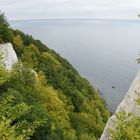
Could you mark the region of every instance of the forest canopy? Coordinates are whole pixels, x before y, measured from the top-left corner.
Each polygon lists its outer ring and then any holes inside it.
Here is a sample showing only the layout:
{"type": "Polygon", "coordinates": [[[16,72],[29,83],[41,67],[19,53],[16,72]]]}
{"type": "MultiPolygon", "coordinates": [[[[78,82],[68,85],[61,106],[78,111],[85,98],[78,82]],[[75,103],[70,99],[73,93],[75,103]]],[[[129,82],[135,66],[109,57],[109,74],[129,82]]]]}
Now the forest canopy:
{"type": "Polygon", "coordinates": [[[10,140],[21,140],[25,139],[38,140],[93,140],[98,139],[101,135],[106,122],[110,116],[110,112],[108,110],[104,101],[86,79],[82,78],[79,74],[68,61],[63,58],[58,54],[54,51],[50,49],[39,40],[35,40],[32,36],[25,34],[19,30],[15,30],[11,29],[3,13],[0,13],[0,43],[4,43],[11,42],[18,56],[19,62],[20,63],[16,64],[10,72],[5,69],[1,63],[0,68],[0,113],[0,139],[3,140],[7,139],[10,140]]]}

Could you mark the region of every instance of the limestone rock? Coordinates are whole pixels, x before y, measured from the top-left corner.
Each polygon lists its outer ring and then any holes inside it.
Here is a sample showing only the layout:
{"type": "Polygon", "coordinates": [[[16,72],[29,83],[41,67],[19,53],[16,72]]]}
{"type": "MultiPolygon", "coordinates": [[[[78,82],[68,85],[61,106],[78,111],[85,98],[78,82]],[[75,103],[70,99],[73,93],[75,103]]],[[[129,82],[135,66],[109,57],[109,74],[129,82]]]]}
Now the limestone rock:
{"type": "Polygon", "coordinates": [[[3,58],[3,62],[6,68],[6,69],[11,70],[12,66],[19,61],[18,60],[18,59],[16,54],[11,43],[7,43],[5,44],[0,44],[0,54],[2,54],[3,58]]]}
{"type": "Polygon", "coordinates": [[[109,131],[110,127],[112,129],[115,129],[115,122],[114,122],[116,119],[116,113],[117,113],[123,110],[124,111],[128,114],[129,113],[133,113],[138,116],[140,116],[140,106],[137,105],[136,101],[139,97],[140,99],[140,70],[137,74],[137,75],[129,89],[125,97],[124,98],[124,99],[117,108],[115,114],[111,117],[110,118],[107,123],[103,133],[100,139],[101,140],[111,140],[111,137],[109,131]]]}

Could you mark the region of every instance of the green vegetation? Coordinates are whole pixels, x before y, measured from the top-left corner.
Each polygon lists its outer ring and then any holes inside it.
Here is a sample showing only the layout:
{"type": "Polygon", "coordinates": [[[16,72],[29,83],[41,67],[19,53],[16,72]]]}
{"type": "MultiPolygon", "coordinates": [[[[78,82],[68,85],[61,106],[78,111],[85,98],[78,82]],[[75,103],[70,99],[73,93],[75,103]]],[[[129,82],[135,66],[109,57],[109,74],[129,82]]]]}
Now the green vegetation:
{"type": "Polygon", "coordinates": [[[6,18],[5,18],[4,14],[0,12],[0,43],[7,42],[12,42],[13,36],[11,29],[10,30],[9,25],[6,18]]]}
{"type": "MultiPolygon", "coordinates": [[[[115,129],[110,129],[110,133],[111,133],[112,140],[140,140],[140,118],[139,116],[134,114],[135,113],[130,113],[128,114],[124,111],[120,111],[122,112],[118,112],[116,115],[117,119],[115,122],[116,126],[115,125],[115,129]]],[[[140,99],[139,97],[136,101],[136,103],[139,107],[140,105],[140,99]]],[[[137,94],[139,95],[138,92],[137,94]]]]}
{"type": "Polygon", "coordinates": [[[110,130],[112,138],[112,140],[140,140],[140,117],[136,116],[133,114],[128,114],[128,115],[124,112],[119,112],[117,115],[116,127],[115,130],[110,130]]]}
{"type": "Polygon", "coordinates": [[[0,140],[21,140],[25,139],[38,140],[94,140],[99,138],[102,133],[103,129],[108,118],[110,114],[103,99],[99,96],[97,92],[90,84],[86,79],[82,78],[76,70],[64,59],[55,52],[47,47],[46,45],[42,44],[39,40],[35,40],[32,36],[26,35],[22,32],[18,30],[14,30],[10,28],[3,14],[0,14],[0,43],[12,42],[12,43],[20,61],[19,64],[15,65],[10,72],[6,70],[1,62],[2,57],[0,57],[0,122],[0,140]]]}

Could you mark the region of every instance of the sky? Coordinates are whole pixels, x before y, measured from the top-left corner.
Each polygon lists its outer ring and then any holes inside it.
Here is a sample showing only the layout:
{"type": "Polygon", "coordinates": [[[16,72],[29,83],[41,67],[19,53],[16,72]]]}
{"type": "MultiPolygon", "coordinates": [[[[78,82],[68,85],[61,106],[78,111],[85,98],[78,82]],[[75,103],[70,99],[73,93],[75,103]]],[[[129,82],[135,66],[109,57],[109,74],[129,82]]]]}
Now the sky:
{"type": "Polygon", "coordinates": [[[31,19],[41,19],[68,18],[112,18],[117,19],[121,18],[124,19],[137,18],[137,14],[140,13],[140,0],[0,0],[0,11],[1,9],[5,13],[9,20],[31,19]]]}

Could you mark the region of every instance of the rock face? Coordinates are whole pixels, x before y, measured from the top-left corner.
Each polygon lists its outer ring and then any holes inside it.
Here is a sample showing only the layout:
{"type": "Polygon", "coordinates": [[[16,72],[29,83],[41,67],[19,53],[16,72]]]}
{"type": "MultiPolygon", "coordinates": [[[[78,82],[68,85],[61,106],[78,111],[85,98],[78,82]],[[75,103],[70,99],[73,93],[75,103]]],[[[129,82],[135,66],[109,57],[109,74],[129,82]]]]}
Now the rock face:
{"type": "Polygon", "coordinates": [[[111,117],[110,118],[107,123],[103,133],[100,139],[101,140],[111,140],[111,137],[109,131],[110,127],[112,129],[115,129],[115,124],[114,120],[116,120],[116,113],[117,113],[123,110],[127,113],[133,113],[138,116],[140,116],[140,106],[137,105],[136,101],[139,97],[140,99],[140,71],[139,71],[130,88],[129,89],[129,90],[124,98],[124,99],[117,108],[115,114],[111,117]]]}
{"type": "Polygon", "coordinates": [[[2,54],[3,58],[3,62],[6,68],[6,69],[11,70],[12,66],[19,61],[18,60],[18,59],[16,54],[11,43],[7,43],[5,44],[0,44],[0,54],[2,54]]]}

